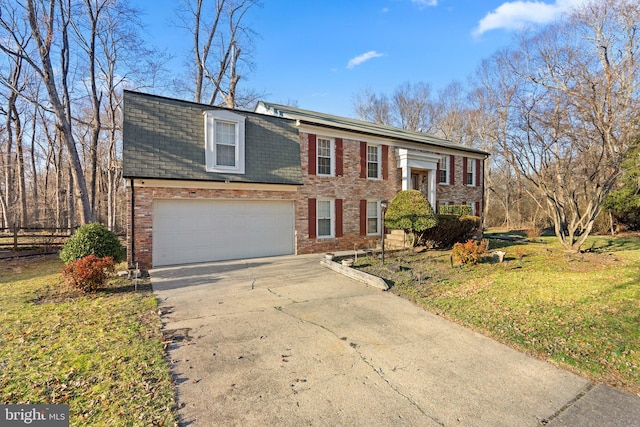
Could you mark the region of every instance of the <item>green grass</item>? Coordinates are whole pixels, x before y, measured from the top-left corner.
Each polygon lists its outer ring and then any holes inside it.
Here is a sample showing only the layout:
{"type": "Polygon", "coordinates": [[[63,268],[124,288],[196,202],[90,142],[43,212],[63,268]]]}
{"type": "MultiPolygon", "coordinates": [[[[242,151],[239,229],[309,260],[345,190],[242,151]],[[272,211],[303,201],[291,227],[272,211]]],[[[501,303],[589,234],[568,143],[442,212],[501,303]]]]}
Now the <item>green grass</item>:
{"type": "Polygon", "coordinates": [[[491,240],[490,250],[499,248],[507,253],[505,264],[487,261],[475,266],[451,266],[448,251],[434,251],[418,254],[404,252],[390,258],[383,268],[378,259],[359,259],[356,266],[386,279],[393,285],[391,291],[441,315],[478,330],[516,348],[573,370],[598,382],[608,384],[633,393],[640,393],[640,238],[590,238],[585,247],[589,252],[581,254],[568,254],[550,237],[542,237],[539,243],[520,243],[491,240]]]}
{"type": "Polygon", "coordinates": [[[83,294],[69,289],[63,284],[59,273],[63,266],[59,259],[50,256],[26,261],[4,261],[0,270],[0,403],[70,404],[70,425],[75,426],[93,425],[144,426],[160,425],[169,426],[175,425],[176,415],[173,387],[161,340],[160,327],[156,300],[148,290],[135,292],[126,279],[115,280],[106,288],[94,294],[83,294]]]}

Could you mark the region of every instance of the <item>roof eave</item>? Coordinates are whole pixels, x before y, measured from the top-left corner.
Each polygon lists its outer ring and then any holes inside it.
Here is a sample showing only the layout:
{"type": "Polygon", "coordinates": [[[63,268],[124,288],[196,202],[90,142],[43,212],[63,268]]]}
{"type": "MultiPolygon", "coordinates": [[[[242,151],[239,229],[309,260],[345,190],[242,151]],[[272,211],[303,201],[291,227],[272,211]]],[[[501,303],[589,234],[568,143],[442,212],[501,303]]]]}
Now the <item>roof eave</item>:
{"type": "Polygon", "coordinates": [[[433,143],[426,141],[421,141],[414,139],[385,135],[381,133],[377,132],[362,130],[360,129],[348,128],[344,126],[333,125],[302,119],[296,119],[297,125],[304,124],[312,126],[316,126],[339,130],[348,130],[348,131],[360,134],[385,138],[391,139],[404,142],[416,143],[433,147],[444,148],[463,151],[471,153],[480,154],[488,157],[490,154],[484,151],[460,145],[450,144],[440,144],[433,142],[433,143]]]}

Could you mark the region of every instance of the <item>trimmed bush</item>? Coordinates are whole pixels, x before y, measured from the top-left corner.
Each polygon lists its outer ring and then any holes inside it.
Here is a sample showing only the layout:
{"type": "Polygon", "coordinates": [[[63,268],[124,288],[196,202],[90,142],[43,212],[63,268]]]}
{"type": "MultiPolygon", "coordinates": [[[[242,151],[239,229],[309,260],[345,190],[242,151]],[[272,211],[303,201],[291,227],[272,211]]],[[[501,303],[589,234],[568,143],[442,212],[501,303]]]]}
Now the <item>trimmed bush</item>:
{"type": "Polygon", "coordinates": [[[102,287],[108,278],[110,272],[114,271],[114,260],[110,257],[99,258],[94,255],[90,255],[78,260],[72,261],[65,266],[62,272],[65,282],[70,286],[85,292],[95,292],[98,288],[102,287]]]}
{"type": "Polygon", "coordinates": [[[468,205],[443,205],[439,207],[439,215],[465,216],[472,216],[472,207],[468,205]]]}
{"type": "Polygon", "coordinates": [[[117,236],[102,225],[98,223],[91,223],[80,226],[65,244],[60,252],[60,258],[66,263],[81,259],[90,255],[94,255],[99,258],[111,257],[116,264],[124,260],[125,252],[117,236]]]}
{"type": "Polygon", "coordinates": [[[424,243],[428,242],[431,246],[441,248],[448,248],[459,242],[464,242],[475,236],[481,225],[481,218],[474,216],[466,216],[438,215],[438,224],[436,227],[426,230],[422,237],[424,243]]]}
{"type": "MultiPolygon", "coordinates": [[[[407,233],[411,233],[415,235],[419,235],[425,230],[435,227],[437,225],[438,219],[430,204],[421,192],[416,190],[405,190],[397,193],[389,205],[384,218],[384,223],[386,227],[393,229],[399,229],[403,230],[407,233]]],[[[414,239],[415,242],[420,239],[414,239]]]]}
{"type": "Polygon", "coordinates": [[[465,265],[476,265],[480,260],[483,254],[487,252],[488,248],[488,240],[485,239],[480,242],[473,240],[469,240],[465,243],[457,243],[453,246],[452,253],[454,261],[460,262],[465,265]]]}

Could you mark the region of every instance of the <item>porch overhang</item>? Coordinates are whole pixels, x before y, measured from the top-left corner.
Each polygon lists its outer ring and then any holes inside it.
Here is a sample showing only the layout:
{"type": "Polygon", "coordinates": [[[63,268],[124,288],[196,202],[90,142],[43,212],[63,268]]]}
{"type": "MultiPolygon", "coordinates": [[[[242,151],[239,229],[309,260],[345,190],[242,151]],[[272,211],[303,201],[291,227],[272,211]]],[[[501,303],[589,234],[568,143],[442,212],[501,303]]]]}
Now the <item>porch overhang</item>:
{"type": "Polygon", "coordinates": [[[406,190],[411,189],[411,174],[412,170],[419,170],[428,171],[428,185],[427,198],[434,210],[436,205],[436,173],[441,156],[437,154],[428,153],[410,150],[405,148],[399,148],[398,155],[397,167],[402,170],[402,190],[406,190]]]}

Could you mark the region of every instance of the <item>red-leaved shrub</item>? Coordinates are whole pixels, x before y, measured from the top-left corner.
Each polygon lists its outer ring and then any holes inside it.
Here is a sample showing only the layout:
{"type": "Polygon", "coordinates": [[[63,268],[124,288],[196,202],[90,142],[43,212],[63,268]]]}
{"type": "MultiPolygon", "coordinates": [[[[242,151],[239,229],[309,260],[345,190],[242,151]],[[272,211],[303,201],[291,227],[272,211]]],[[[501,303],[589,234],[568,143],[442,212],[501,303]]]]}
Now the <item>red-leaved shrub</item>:
{"type": "Polygon", "coordinates": [[[470,264],[474,265],[478,263],[482,256],[488,249],[488,240],[485,239],[480,242],[473,240],[469,240],[465,243],[456,243],[453,247],[452,253],[453,259],[460,262],[465,265],[470,264]]]}
{"type": "Polygon", "coordinates": [[[110,274],[114,269],[114,260],[110,257],[99,258],[94,255],[90,255],[75,261],[71,262],[65,266],[62,272],[65,281],[68,285],[86,292],[94,292],[105,283],[110,274]]]}

